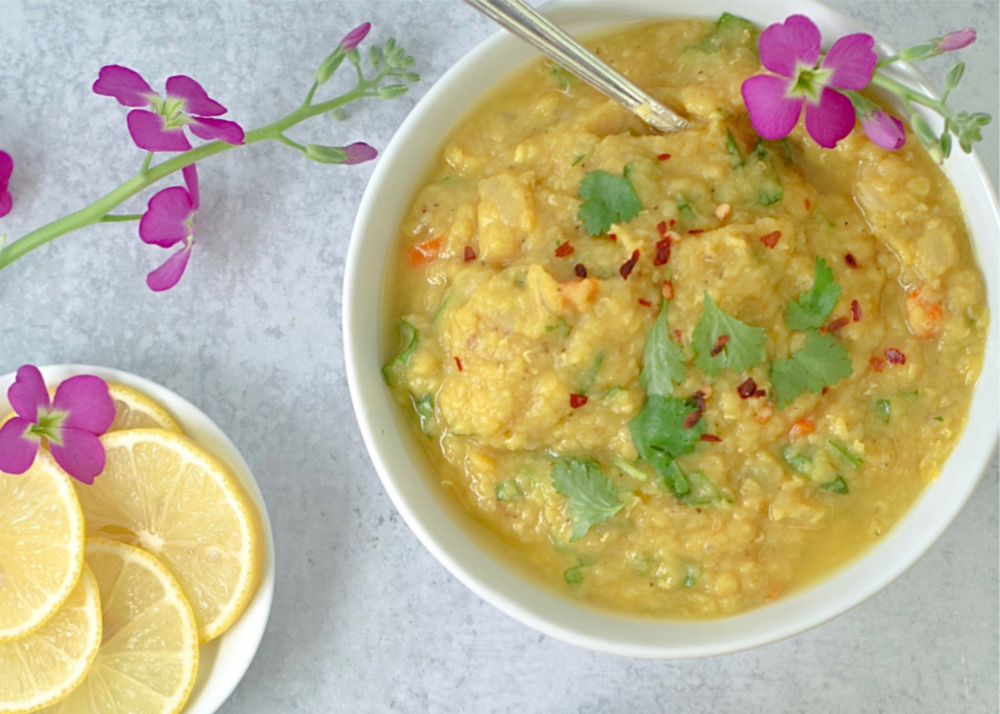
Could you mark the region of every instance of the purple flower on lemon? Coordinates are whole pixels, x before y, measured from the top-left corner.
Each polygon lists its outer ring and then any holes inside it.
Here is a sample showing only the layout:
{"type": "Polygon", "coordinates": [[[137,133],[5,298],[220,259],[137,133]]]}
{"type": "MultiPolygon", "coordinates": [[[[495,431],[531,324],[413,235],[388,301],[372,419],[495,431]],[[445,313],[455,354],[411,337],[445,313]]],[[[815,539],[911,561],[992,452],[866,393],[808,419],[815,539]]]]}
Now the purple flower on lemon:
{"type": "Polygon", "coordinates": [[[12,197],[8,190],[9,181],[14,167],[13,159],[5,151],[0,151],[0,217],[6,216],[10,211],[12,207],[12,197]]]}
{"type": "Polygon", "coordinates": [[[25,473],[32,464],[44,439],[56,463],[72,477],[89,485],[104,470],[105,452],[98,437],[109,428],[115,418],[115,408],[104,379],[89,375],[78,375],[61,382],[51,400],[40,371],[32,365],[25,365],[18,369],[15,380],[8,391],[8,399],[16,415],[0,426],[0,470],[13,474],[25,473]]]}
{"type": "Polygon", "coordinates": [[[227,112],[225,107],[209,97],[201,85],[189,77],[181,75],[168,78],[166,84],[166,99],[154,92],[147,82],[135,71],[119,65],[109,65],[102,68],[92,90],[98,94],[114,98],[125,107],[150,107],[154,110],[134,109],[126,116],[130,135],[139,148],[149,151],[185,151],[192,148],[184,132],[184,127],[188,127],[195,136],[208,141],[219,140],[236,145],[243,144],[244,132],[237,122],[215,118],[227,112]]]}
{"type": "Polygon", "coordinates": [[[169,257],[163,264],[148,274],[146,282],[149,288],[158,292],[174,287],[183,275],[189,260],[194,240],[194,216],[199,206],[199,190],[196,166],[192,164],[184,168],[182,172],[186,187],[174,186],[161,190],[151,198],[139,224],[140,238],[147,244],[168,248],[183,242],[182,248],[169,257]]]}
{"type": "Polygon", "coordinates": [[[820,146],[831,148],[851,132],[855,124],[855,112],[851,100],[838,90],[861,90],[869,84],[877,61],[872,36],[863,33],[848,35],[837,40],[820,63],[821,35],[815,24],[804,15],[792,15],[785,22],[772,25],[761,34],[759,43],[761,64],[775,75],[757,75],[746,80],[742,86],[742,93],[754,129],[765,139],[779,139],[788,135],[796,125],[805,104],[805,124],[807,132],[820,146]]]}

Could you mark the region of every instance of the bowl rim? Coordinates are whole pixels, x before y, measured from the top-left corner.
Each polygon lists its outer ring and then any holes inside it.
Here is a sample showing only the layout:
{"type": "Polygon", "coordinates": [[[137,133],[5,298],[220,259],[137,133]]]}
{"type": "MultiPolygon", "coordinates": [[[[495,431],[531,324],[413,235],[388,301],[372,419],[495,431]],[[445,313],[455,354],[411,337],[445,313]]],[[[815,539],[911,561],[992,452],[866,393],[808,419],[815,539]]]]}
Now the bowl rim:
{"type": "MultiPolygon", "coordinates": [[[[145,378],[119,369],[79,364],[55,364],[38,367],[49,388],[74,375],[89,374],[136,389],[162,406],[174,417],[187,435],[227,464],[242,484],[259,511],[265,551],[260,580],[256,593],[239,619],[222,635],[200,646],[199,671],[193,690],[180,714],[214,714],[225,702],[240,683],[259,649],[268,622],[273,599],[275,572],[273,532],[264,500],[258,484],[243,456],[222,429],[201,410],[186,399],[164,386],[145,378]]],[[[16,377],[16,371],[0,376],[0,413],[5,414],[11,409],[6,392],[16,377]]]]}
{"type": "MultiPolygon", "coordinates": [[[[1000,439],[1000,417],[991,400],[1000,387],[998,344],[1000,308],[995,237],[1000,233],[995,191],[979,156],[954,155],[944,168],[958,189],[960,176],[969,186],[960,194],[968,221],[970,238],[987,286],[987,300],[991,315],[982,370],[974,392],[967,425],[937,480],[928,486],[883,541],[815,583],[778,602],[727,618],[705,621],[650,620],[598,610],[547,591],[490,557],[484,558],[485,549],[463,541],[460,528],[441,523],[443,510],[431,496],[418,493],[411,474],[421,466],[404,453],[390,426],[394,422],[379,369],[383,352],[380,334],[371,322],[381,323],[388,252],[367,248],[377,235],[379,248],[392,245],[399,221],[413,196],[411,177],[419,177],[457,122],[495,82],[486,80],[476,90],[473,76],[504,76],[536,54],[502,30],[475,46],[438,80],[412,110],[383,153],[364,194],[353,229],[345,268],[343,322],[346,369],[352,401],[365,445],[383,485],[403,519],[428,550],[464,585],[506,614],[539,631],[563,641],[597,651],[635,657],[680,659],[731,653],[769,644],[809,630],[846,612],[888,586],[928,551],[954,520],[979,483],[1000,439]],[[462,109],[442,130],[435,122],[435,110],[464,87],[466,95],[451,102],[462,109]],[[400,200],[399,183],[410,189],[400,200]]],[[[718,0],[680,0],[671,3],[667,12],[658,0],[618,0],[612,10],[599,0],[557,0],[542,9],[571,33],[614,13],[607,27],[637,19],[680,17],[713,18],[735,3],[718,0]]],[[[865,31],[855,21],[814,0],[765,0],[738,8],[740,14],[764,26],[794,12],[809,14],[826,36],[865,31]]],[[[933,91],[930,82],[913,67],[897,69],[926,90],[933,91]]],[[[892,49],[875,38],[881,51],[892,49]]]]}

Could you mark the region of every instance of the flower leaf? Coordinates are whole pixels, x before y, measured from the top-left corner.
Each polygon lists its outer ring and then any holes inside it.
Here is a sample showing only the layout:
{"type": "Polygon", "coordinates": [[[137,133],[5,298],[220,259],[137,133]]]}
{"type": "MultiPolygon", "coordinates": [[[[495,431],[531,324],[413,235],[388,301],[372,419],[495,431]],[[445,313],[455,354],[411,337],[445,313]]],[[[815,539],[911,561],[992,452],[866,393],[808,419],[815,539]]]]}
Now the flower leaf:
{"type": "Polygon", "coordinates": [[[577,540],[587,534],[591,527],[610,519],[619,512],[624,505],[618,498],[616,490],[595,461],[567,458],[559,460],[553,465],[551,474],[554,487],[558,494],[568,497],[568,509],[572,532],[571,540],[577,540]]]}
{"type": "Polygon", "coordinates": [[[814,281],[810,290],[801,293],[797,301],[790,303],[786,315],[786,326],[791,330],[805,330],[811,328],[818,328],[824,324],[836,305],[841,293],[841,288],[834,280],[834,275],[832,270],[823,259],[817,256],[815,260],[814,275],[814,281]]]}
{"type": "Polygon", "coordinates": [[[706,289],[704,307],[702,315],[692,334],[692,345],[696,353],[696,366],[710,376],[715,376],[720,369],[728,368],[738,372],[749,369],[763,361],[765,357],[763,346],[766,341],[766,334],[763,328],[750,326],[729,315],[716,305],[706,289]]]}

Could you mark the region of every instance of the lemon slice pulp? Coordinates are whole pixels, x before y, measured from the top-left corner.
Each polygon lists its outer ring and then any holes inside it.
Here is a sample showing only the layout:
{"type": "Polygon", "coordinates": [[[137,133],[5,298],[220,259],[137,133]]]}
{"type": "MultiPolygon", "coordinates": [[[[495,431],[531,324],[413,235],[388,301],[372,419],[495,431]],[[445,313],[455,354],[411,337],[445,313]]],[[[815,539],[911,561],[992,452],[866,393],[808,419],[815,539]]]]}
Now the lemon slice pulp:
{"type": "Polygon", "coordinates": [[[108,431],[117,431],[138,428],[156,428],[181,433],[181,428],[174,419],[163,407],[140,392],[124,385],[112,382],[108,382],[109,393],[114,403],[116,411],[115,418],[108,431]]]}

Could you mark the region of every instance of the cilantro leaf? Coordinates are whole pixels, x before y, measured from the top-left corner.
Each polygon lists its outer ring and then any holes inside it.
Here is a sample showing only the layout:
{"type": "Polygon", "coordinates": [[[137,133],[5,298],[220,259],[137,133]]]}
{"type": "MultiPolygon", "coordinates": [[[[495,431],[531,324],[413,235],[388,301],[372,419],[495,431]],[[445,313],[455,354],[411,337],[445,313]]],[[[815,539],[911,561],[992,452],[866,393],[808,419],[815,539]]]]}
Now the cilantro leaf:
{"type": "Polygon", "coordinates": [[[664,478],[671,490],[678,496],[685,496],[690,490],[690,485],[684,475],[674,463],[675,459],[682,455],[693,452],[706,428],[705,420],[701,416],[691,428],[685,429],[684,424],[690,414],[698,411],[698,407],[690,400],[669,396],[650,394],[641,411],[629,424],[632,439],[640,456],[654,467],[664,478]]]}
{"type": "Polygon", "coordinates": [[[591,236],[606,233],[614,223],[625,223],[633,219],[643,208],[631,182],[627,175],[619,176],[600,170],[588,172],[581,182],[578,195],[583,201],[577,213],[577,219],[582,220],[586,231],[591,236]]]}
{"type": "Polygon", "coordinates": [[[391,387],[399,387],[405,376],[406,368],[413,353],[417,349],[419,342],[419,332],[410,322],[400,319],[400,326],[402,341],[405,346],[397,356],[382,367],[383,378],[391,387]]]}
{"type": "Polygon", "coordinates": [[[852,365],[846,349],[829,334],[821,334],[817,330],[809,329],[806,334],[805,346],[792,354],[790,358],[777,360],[772,363],[770,374],[773,387],[776,394],[779,408],[783,409],[786,405],[807,390],[813,393],[820,392],[824,386],[831,386],[852,374],[852,365]]]}
{"type": "Polygon", "coordinates": [[[662,301],[661,309],[647,338],[643,360],[643,367],[640,379],[642,387],[651,395],[669,396],[673,394],[674,384],[683,382],[686,377],[685,357],[680,347],[670,339],[667,321],[668,301],[662,301]]]}
{"type": "Polygon", "coordinates": [[[590,528],[613,517],[625,505],[618,500],[616,490],[595,461],[569,458],[559,460],[553,465],[551,474],[555,491],[569,499],[568,508],[572,531],[571,540],[576,540],[586,535],[590,528]]]}
{"type": "Polygon", "coordinates": [[[811,328],[817,328],[823,325],[833,310],[841,294],[841,287],[834,282],[834,275],[832,270],[823,259],[817,256],[815,260],[815,275],[813,284],[810,290],[801,293],[797,301],[790,303],[786,315],[786,326],[791,330],[805,330],[811,328]]]}
{"type": "Polygon", "coordinates": [[[766,358],[763,347],[766,341],[766,334],[764,328],[752,327],[727,314],[716,305],[707,291],[705,291],[705,302],[702,315],[692,334],[692,345],[697,355],[696,366],[710,376],[715,376],[720,369],[727,368],[740,372],[747,370],[755,366],[766,358]]]}

